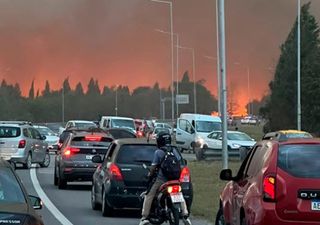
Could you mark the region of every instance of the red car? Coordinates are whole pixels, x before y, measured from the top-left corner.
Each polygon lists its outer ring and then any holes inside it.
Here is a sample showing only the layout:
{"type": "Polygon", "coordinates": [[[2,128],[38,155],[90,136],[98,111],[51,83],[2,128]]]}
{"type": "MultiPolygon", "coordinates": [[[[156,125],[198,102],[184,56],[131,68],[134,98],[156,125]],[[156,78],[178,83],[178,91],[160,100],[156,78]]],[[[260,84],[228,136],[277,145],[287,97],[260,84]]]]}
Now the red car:
{"type": "Polygon", "coordinates": [[[228,181],[220,196],[220,208],[217,214],[216,221],[216,225],[222,224],[229,225],[316,225],[320,225],[320,139],[309,138],[305,139],[277,139],[263,140],[255,145],[244,160],[236,176],[232,177],[232,171],[228,169],[221,171],[220,178],[228,181]]]}

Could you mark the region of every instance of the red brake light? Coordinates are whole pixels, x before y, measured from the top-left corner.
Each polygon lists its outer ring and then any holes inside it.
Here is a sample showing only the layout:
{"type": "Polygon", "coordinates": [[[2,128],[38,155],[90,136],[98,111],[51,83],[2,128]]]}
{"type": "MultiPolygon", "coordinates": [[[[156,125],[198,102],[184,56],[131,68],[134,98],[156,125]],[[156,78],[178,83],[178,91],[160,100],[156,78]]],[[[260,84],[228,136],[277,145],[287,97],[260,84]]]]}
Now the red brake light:
{"type": "Polygon", "coordinates": [[[65,155],[63,156],[69,156],[73,154],[71,153],[75,153],[80,152],[80,149],[76,148],[67,148],[65,149],[63,154],[65,155]]]}
{"type": "Polygon", "coordinates": [[[100,136],[95,136],[91,135],[89,136],[85,136],[84,139],[86,141],[97,141],[97,142],[101,141],[102,137],[100,136]]]}
{"type": "Polygon", "coordinates": [[[19,143],[18,148],[24,148],[26,144],[26,140],[20,140],[19,143]]]}
{"type": "Polygon", "coordinates": [[[179,180],[181,182],[190,182],[190,172],[188,168],[189,167],[183,167],[183,170],[182,168],[179,180]]]}
{"type": "Polygon", "coordinates": [[[109,168],[109,171],[111,175],[111,179],[119,181],[122,181],[123,179],[121,172],[118,166],[112,163],[109,168]]]}
{"type": "Polygon", "coordinates": [[[181,192],[181,186],[179,185],[172,185],[174,186],[169,186],[167,187],[167,191],[169,194],[172,193],[176,193],[181,192]]]}
{"type": "Polygon", "coordinates": [[[263,199],[266,201],[275,201],[275,182],[276,180],[274,176],[266,176],[263,181],[263,185],[264,197],[263,199]]]}

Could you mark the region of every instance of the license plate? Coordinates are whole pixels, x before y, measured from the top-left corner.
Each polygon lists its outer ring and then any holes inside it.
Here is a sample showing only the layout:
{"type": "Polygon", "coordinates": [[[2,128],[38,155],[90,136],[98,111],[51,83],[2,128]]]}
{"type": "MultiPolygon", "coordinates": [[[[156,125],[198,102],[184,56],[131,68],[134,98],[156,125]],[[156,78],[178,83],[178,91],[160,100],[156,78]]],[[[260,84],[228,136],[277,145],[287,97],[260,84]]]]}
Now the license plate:
{"type": "Polygon", "coordinates": [[[171,199],[173,203],[179,203],[184,201],[183,195],[180,191],[179,193],[174,193],[170,194],[171,199]]]}
{"type": "Polygon", "coordinates": [[[320,201],[312,201],[311,204],[311,210],[318,211],[320,211],[320,201]]]}
{"type": "Polygon", "coordinates": [[[91,160],[93,157],[93,155],[86,155],[86,159],[91,160]]]}

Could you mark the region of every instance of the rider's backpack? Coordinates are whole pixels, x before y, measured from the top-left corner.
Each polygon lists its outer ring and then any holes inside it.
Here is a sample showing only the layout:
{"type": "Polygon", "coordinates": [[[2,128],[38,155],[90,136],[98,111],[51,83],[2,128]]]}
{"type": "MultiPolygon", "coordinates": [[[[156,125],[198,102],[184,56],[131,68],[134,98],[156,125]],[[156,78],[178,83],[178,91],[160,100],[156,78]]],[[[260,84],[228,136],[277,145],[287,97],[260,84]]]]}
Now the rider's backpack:
{"type": "Polygon", "coordinates": [[[164,157],[160,165],[161,170],[164,176],[169,180],[177,180],[180,178],[181,168],[180,163],[173,151],[173,148],[171,147],[164,147],[166,148],[161,148],[165,153],[164,157]]]}

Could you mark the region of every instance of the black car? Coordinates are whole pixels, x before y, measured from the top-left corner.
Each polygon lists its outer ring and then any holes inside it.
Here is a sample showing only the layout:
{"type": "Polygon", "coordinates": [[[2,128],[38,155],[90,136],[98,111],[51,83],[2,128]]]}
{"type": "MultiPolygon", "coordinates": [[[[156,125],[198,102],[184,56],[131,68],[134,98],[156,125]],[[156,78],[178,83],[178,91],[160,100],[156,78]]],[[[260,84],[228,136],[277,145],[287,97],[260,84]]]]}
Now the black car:
{"type": "Polygon", "coordinates": [[[2,159],[0,159],[0,224],[6,224],[29,225],[43,225],[43,222],[39,215],[36,213],[34,209],[42,209],[42,204],[40,198],[33,196],[28,196],[27,193],[20,180],[9,163],[2,159]]]}
{"type": "Polygon", "coordinates": [[[59,189],[65,189],[67,186],[67,182],[74,181],[92,181],[92,176],[98,164],[91,161],[92,157],[98,154],[105,155],[110,144],[114,139],[106,133],[97,131],[93,132],[85,131],[74,131],[70,132],[57,154],[55,159],[54,180],[54,184],[58,186],[59,189]]]}
{"type": "MultiPolygon", "coordinates": [[[[97,156],[93,158],[94,161],[102,163],[96,170],[93,176],[93,182],[91,196],[92,209],[96,210],[102,207],[102,212],[103,216],[111,216],[114,209],[123,209],[125,208],[142,209],[142,202],[140,197],[141,193],[147,189],[148,183],[147,175],[149,171],[144,168],[143,164],[150,166],[152,162],[157,146],[155,143],[148,142],[143,139],[120,139],[114,141],[110,146],[108,151],[104,158],[97,156]]],[[[180,163],[182,167],[180,179],[182,190],[189,210],[192,203],[193,192],[190,174],[186,161],[181,156],[181,161],[180,163]]]]}

